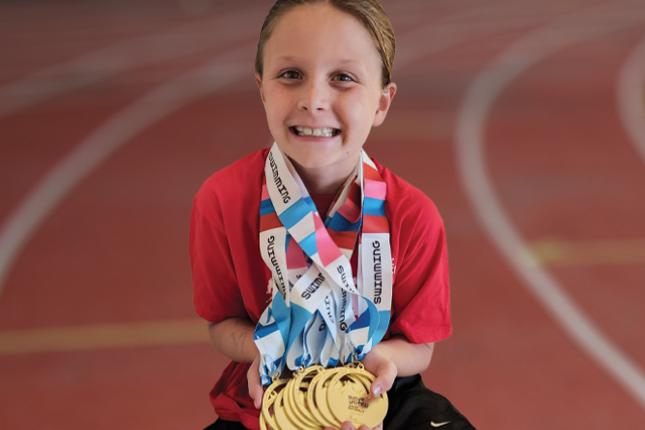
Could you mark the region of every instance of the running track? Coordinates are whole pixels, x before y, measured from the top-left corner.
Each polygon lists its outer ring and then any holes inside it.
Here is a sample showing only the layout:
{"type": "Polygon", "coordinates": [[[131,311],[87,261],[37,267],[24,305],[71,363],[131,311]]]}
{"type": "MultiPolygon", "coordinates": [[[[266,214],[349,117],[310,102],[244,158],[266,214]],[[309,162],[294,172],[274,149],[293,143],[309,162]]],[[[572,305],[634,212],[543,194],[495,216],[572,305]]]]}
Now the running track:
{"type": "MultiPolygon", "coordinates": [[[[395,76],[400,90],[387,122],[371,135],[367,151],[432,196],[446,221],[450,249],[455,335],[437,347],[433,364],[423,377],[428,385],[450,397],[481,429],[572,429],[645,428],[645,344],[641,327],[645,324],[645,51],[645,5],[640,1],[461,1],[384,1],[398,33],[399,52],[395,76]]],[[[192,195],[209,173],[266,144],[269,138],[251,74],[255,37],[269,1],[168,1],[67,4],[7,2],[0,4],[0,318],[0,429],[154,428],[159,429],[201,428],[214,419],[206,394],[226,361],[209,346],[205,325],[193,316],[187,248],[187,231],[192,195]]]]}

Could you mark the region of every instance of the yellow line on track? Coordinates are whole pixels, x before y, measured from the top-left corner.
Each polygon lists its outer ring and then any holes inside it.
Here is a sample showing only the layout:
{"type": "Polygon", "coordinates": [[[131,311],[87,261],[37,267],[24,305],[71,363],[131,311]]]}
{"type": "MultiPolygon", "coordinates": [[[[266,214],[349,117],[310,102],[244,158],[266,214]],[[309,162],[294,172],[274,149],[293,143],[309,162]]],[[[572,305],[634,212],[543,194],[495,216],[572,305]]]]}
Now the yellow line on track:
{"type": "Polygon", "coordinates": [[[535,257],[545,264],[554,265],[612,265],[645,264],[645,239],[619,240],[583,241],[569,241],[546,239],[531,243],[531,250],[535,257]]]}
{"type": "Polygon", "coordinates": [[[0,331],[0,355],[9,355],[35,353],[101,349],[108,348],[148,346],[162,346],[186,344],[208,343],[208,334],[206,322],[198,319],[182,319],[180,320],[170,320],[63,327],[49,327],[0,331]]]}

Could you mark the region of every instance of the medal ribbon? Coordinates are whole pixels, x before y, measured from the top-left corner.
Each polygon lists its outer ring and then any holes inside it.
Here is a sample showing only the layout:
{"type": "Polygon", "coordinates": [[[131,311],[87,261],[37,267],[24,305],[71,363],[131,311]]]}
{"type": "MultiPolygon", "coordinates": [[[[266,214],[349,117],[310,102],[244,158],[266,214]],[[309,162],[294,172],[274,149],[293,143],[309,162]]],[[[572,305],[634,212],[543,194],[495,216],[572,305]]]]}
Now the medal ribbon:
{"type": "Polygon", "coordinates": [[[389,237],[389,224],[384,212],[386,185],[370,158],[363,152],[356,174],[345,183],[325,222],[321,220],[314,203],[291,163],[274,144],[267,156],[260,208],[260,252],[272,275],[269,285],[273,299],[263,313],[256,327],[254,339],[261,354],[260,374],[263,384],[267,384],[286,367],[293,369],[317,363],[327,366],[362,358],[383,336],[389,325],[392,282],[392,264],[389,237]],[[358,277],[354,283],[350,260],[358,237],[359,242],[358,277]]]}

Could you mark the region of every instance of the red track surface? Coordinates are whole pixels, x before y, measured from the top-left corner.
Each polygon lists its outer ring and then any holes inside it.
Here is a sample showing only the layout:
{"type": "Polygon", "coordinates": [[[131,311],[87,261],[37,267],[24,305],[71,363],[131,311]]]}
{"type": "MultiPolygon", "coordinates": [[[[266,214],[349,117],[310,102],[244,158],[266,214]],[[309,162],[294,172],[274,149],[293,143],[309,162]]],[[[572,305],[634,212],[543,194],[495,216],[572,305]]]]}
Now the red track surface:
{"type": "MultiPolygon", "coordinates": [[[[248,66],[236,81],[183,105],[161,119],[146,124],[71,189],[34,229],[0,281],[0,359],[0,429],[153,428],[157,429],[200,428],[215,419],[206,395],[226,362],[196,330],[177,329],[183,341],[168,337],[151,344],[145,338],[124,346],[116,334],[106,345],[94,347],[81,338],[65,343],[52,334],[35,335],[31,348],[8,352],[8,334],[29,335],[48,327],[70,329],[123,323],[126,331],[144,321],[181,321],[193,318],[186,234],[192,196],[202,181],[213,171],[270,141],[251,75],[255,38],[269,2],[244,2],[249,12],[239,18],[237,2],[165,2],[128,4],[0,4],[0,89],[29,75],[116,44],[124,53],[138,38],[185,32],[203,44],[203,49],[151,60],[130,57],[127,66],[108,74],[108,66],[82,70],[67,67],[46,82],[58,88],[70,80],[98,76],[91,84],[64,91],[0,117],[0,229],[5,229],[17,209],[50,172],[116,114],[122,113],[150,91],[220,56],[232,47],[248,45],[241,58],[248,66]]],[[[403,1],[385,2],[398,32],[401,62],[395,75],[400,90],[386,124],[374,132],[366,148],[371,154],[429,194],[441,210],[447,227],[452,269],[454,336],[437,347],[434,361],[424,377],[429,386],[447,395],[481,429],[568,429],[645,428],[645,407],[574,341],[531,294],[482,229],[476,210],[465,191],[454,146],[458,117],[468,87],[494,58],[530,33],[558,19],[577,19],[584,26],[584,12],[598,8],[626,12],[625,26],[613,32],[567,44],[512,80],[493,104],[485,125],[485,161],[493,186],[511,222],[527,244],[549,239],[583,245],[592,241],[626,242],[645,239],[644,166],[619,119],[616,94],[618,74],[630,53],[645,37],[645,6],[626,1],[508,2],[403,1]],[[425,36],[407,37],[409,31],[425,31],[425,36]]],[[[645,259],[632,258],[629,262],[599,259],[592,261],[558,261],[542,265],[602,331],[639,369],[645,368],[645,344],[643,340],[645,259]]]]}

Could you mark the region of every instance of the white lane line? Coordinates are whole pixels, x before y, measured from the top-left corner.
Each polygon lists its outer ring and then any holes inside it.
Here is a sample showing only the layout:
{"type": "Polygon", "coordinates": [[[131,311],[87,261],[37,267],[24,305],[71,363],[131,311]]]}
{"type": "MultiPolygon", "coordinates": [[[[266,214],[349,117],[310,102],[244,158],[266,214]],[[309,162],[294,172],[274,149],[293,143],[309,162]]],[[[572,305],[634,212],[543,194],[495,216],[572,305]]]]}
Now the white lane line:
{"type": "Polygon", "coordinates": [[[0,117],[6,116],[65,93],[81,89],[129,69],[154,63],[172,60],[202,52],[219,45],[224,47],[241,38],[249,35],[244,24],[260,10],[256,8],[239,9],[217,16],[212,22],[212,28],[217,29],[217,37],[203,29],[196,29],[196,25],[192,24],[171,32],[163,32],[150,36],[145,36],[119,43],[43,69],[0,87],[0,117]]]}
{"type": "Polygon", "coordinates": [[[617,92],[618,106],[620,114],[624,127],[641,158],[645,163],[645,38],[639,44],[632,52],[624,64],[619,75],[617,92]]]}
{"type": "Polygon", "coordinates": [[[543,269],[503,209],[486,169],[484,149],[484,132],[487,118],[497,98],[512,81],[537,63],[566,46],[631,26],[642,25],[645,15],[641,1],[633,4],[620,3],[620,11],[610,10],[600,11],[596,9],[572,15],[569,19],[558,20],[518,40],[488,65],[477,77],[469,87],[459,113],[456,134],[456,147],[459,170],[468,196],[475,208],[476,216],[491,240],[511,264],[528,289],[578,346],[588,353],[621,386],[645,409],[645,376],[639,366],[610,341],[547,271],[543,269]]]}
{"type": "Polygon", "coordinates": [[[400,69],[409,63],[451,48],[467,40],[494,35],[514,29],[522,29],[529,25],[539,23],[542,18],[539,13],[526,13],[528,5],[518,3],[509,4],[487,2],[478,7],[474,7],[443,17],[436,22],[424,25],[406,33],[397,40],[397,47],[396,68],[400,69]],[[501,15],[514,17],[512,19],[497,20],[501,15]]]}
{"type": "Polygon", "coordinates": [[[0,294],[2,294],[4,282],[15,259],[30,238],[52,210],[62,201],[69,191],[119,148],[146,128],[182,107],[206,95],[234,82],[248,70],[248,64],[239,61],[240,56],[251,51],[254,46],[244,46],[226,53],[204,66],[156,88],[111,117],[51,170],[8,218],[7,222],[0,231],[0,294]]]}

